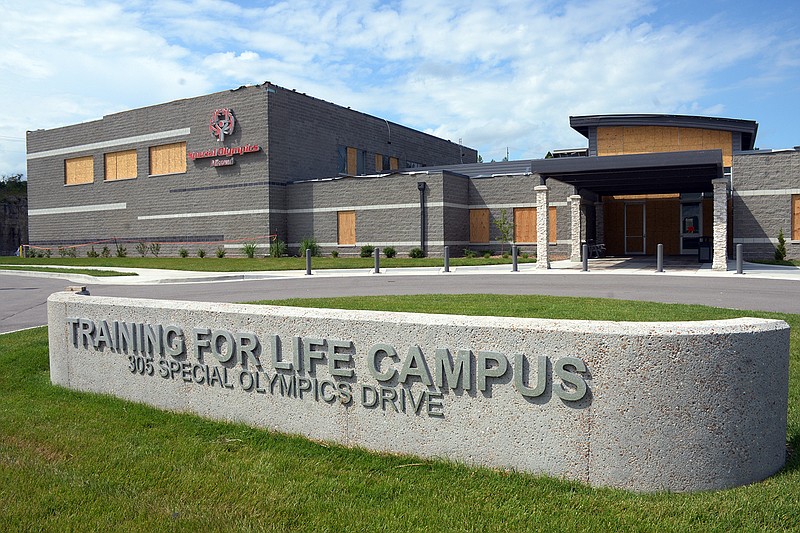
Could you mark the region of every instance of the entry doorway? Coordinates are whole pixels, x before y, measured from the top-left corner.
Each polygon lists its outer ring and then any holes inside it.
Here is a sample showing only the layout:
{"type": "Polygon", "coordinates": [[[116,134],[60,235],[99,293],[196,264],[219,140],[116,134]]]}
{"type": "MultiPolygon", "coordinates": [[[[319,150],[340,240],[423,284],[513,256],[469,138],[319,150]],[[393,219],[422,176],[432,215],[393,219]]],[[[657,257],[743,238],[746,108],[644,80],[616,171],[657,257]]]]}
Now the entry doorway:
{"type": "Polygon", "coordinates": [[[624,212],[625,242],[625,255],[644,255],[646,248],[646,217],[645,215],[646,207],[644,202],[625,202],[624,212]]]}
{"type": "Polygon", "coordinates": [[[702,203],[693,201],[688,202],[684,201],[681,204],[680,254],[696,254],[699,246],[699,239],[702,234],[702,203]]]}

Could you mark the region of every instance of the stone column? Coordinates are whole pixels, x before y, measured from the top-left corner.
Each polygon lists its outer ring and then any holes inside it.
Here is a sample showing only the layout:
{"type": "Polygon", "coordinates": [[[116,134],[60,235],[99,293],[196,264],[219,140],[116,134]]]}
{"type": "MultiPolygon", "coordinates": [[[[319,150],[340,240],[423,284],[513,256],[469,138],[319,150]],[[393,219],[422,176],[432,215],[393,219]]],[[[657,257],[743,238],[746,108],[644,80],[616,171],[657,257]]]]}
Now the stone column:
{"type": "Polygon", "coordinates": [[[595,226],[596,244],[605,244],[604,225],[604,206],[603,202],[595,202],[595,226]]]}
{"type": "Polygon", "coordinates": [[[576,194],[575,194],[568,197],[568,204],[570,205],[571,213],[571,248],[570,261],[575,262],[581,262],[581,196],[576,194]]]}
{"type": "Polygon", "coordinates": [[[549,225],[549,187],[545,185],[540,185],[533,188],[536,192],[537,240],[537,258],[536,269],[550,269],[548,249],[549,225]]]}
{"type": "Polygon", "coordinates": [[[727,196],[728,178],[719,178],[712,180],[714,198],[713,201],[713,247],[712,270],[719,271],[727,271],[727,222],[728,218],[727,213],[727,196]]]}

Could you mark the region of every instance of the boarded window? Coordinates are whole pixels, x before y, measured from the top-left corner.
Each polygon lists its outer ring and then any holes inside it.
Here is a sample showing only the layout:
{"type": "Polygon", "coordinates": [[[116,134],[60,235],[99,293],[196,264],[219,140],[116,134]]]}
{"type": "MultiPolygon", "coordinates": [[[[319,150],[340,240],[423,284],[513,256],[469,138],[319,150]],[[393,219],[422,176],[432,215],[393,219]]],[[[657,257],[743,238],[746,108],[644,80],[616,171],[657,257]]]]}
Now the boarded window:
{"type": "Polygon", "coordinates": [[[399,169],[399,160],[397,157],[393,157],[379,154],[376,154],[375,158],[376,166],[376,171],[397,170],[399,169]]]}
{"type": "Polygon", "coordinates": [[[105,180],[108,181],[137,178],[137,154],[136,150],[129,150],[127,151],[117,152],[105,154],[105,180]]]}
{"type": "Polygon", "coordinates": [[[470,209],[470,243],[488,243],[490,234],[489,229],[489,209],[470,209]]]}
{"type": "Polygon", "coordinates": [[[514,208],[513,212],[514,226],[514,241],[517,243],[535,243],[537,240],[537,233],[536,208],[528,207],[524,208],[514,208]]]}
{"type": "Polygon", "coordinates": [[[358,149],[351,147],[347,147],[347,160],[346,173],[352,175],[356,175],[358,168],[358,149]]]}
{"type": "Polygon", "coordinates": [[[338,211],[338,245],[356,245],[356,215],[355,211],[338,211]]]}
{"type": "Polygon", "coordinates": [[[792,229],[791,240],[800,240],[800,195],[792,195],[792,229]]]}
{"type": "Polygon", "coordinates": [[[150,159],[149,175],[160,175],[186,172],[186,142],[177,143],[150,147],[149,151],[150,159]]]}
{"type": "MultiPolygon", "coordinates": [[[[525,208],[514,208],[514,241],[517,243],[537,243],[537,227],[536,208],[530,207],[525,208]]],[[[549,221],[548,242],[553,244],[557,242],[556,207],[550,205],[549,210],[549,221]]]]}
{"type": "Polygon", "coordinates": [[[70,185],[92,183],[94,178],[94,156],[84,156],[65,160],[65,184],[70,185]]]}

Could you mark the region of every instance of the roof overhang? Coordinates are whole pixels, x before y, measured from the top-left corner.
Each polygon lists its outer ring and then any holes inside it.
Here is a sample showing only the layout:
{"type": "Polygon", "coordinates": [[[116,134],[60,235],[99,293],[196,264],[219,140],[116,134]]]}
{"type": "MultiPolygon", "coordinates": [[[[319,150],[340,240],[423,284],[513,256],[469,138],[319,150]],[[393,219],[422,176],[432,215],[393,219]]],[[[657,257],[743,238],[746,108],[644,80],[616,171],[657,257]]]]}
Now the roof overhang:
{"type": "Polygon", "coordinates": [[[561,158],[535,160],[531,162],[531,171],[547,179],[555,179],[573,186],[580,190],[590,191],[598,195],[683,193],[713,192],[712,180],[723,177],[722,156],[721,150],[703,150],[699,151],[671,152],[621,155],[616,156],[561,158]]]}

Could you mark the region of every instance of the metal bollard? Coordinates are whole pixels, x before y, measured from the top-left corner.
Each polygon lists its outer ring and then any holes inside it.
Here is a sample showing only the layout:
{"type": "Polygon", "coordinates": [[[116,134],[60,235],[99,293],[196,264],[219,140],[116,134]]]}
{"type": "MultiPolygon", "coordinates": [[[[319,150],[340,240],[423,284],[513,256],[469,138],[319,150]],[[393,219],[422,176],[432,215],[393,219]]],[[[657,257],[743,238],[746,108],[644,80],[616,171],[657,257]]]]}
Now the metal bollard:
{"type": "Polygon", "coordinates": [[[374,252],[375,254],[374,271],[375,275],[380,273],[380,248],[375,248],[374,252]]]}
{"type": "Polygon", "coordinates": [[[663,244],[658,244],[657,247],[657,268],[656,272],[660,273],[664,272],[663,263],[663,244]]]}
{"type": "Polygon", "coordinates": [[[512,245],[512,272],[518,272],[518,250],[516,245],[512,245]]]}
{"type": "Polygon", "coordinates": [[[582,271],[584,272],[588,272],[588,244],[583,244],[582,247],[582,271]]]}
{"type": "Polygon", "coordinates": [[[743,244],[736,244],[736,274],[743,274],[743,244]]]}
{"type": "Polygon", "coordinates": [[[306,265],[306,275],[312,275],[311,268],[311,251],[310,249],[306,249],[305,253],[306,265]]]}
{"type": "Polygon", "coordinates": [[[450,272],[450,267],[449,263],[450,261],[449,250],[449,246],[445,246],[444,249],[444,270],[445,274],[450,272]]]}

